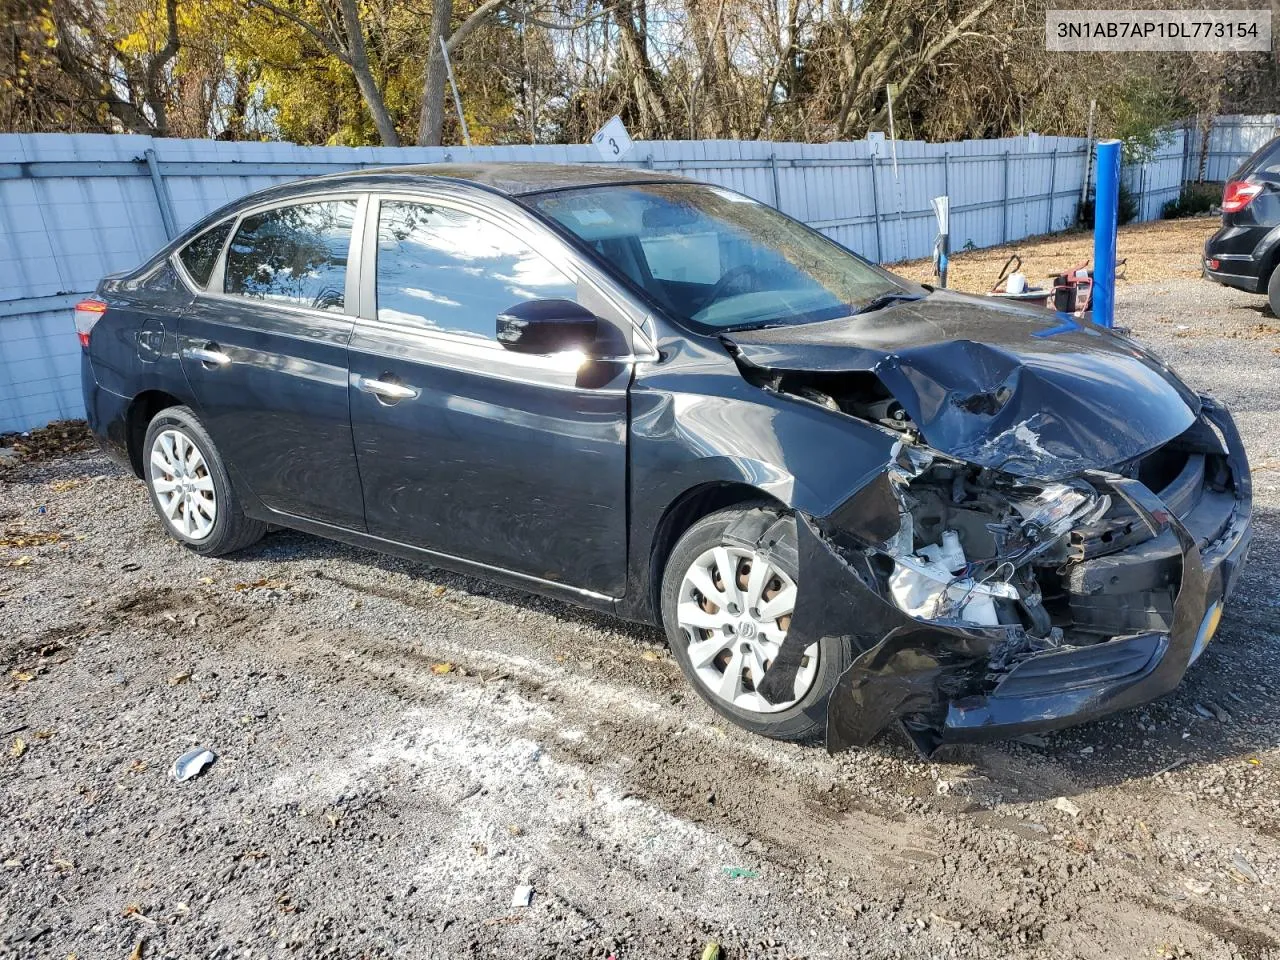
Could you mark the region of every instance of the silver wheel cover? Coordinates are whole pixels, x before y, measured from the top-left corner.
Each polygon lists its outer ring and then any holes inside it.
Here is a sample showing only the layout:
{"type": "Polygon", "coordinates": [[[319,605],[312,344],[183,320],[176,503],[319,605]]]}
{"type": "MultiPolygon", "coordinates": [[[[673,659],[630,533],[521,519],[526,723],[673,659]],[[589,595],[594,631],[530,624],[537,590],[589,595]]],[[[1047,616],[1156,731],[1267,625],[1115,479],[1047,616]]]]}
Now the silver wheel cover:
{"type": "Polygon", "coordinates": [[[717,546],[705,552],[694,561],[682,580],[677,607],[677,622],[688,644],[687,651],[695,676],[715,697],[742,710],[764,714],[785,710],[808,693],[817,675],[818,644],[809,645],[796,676],[792,701],[771,705],[755,688],[777,655],[795,610],[796,586],[793,579],[757,552],[735,546],[717,546]]]}
{"type": "Polygon", "coordinates": [[[217,514],[217,503],[213,480],[205,460],[197,447],[186,434],[170,427],[157,434],[150,449],[148,464],[149,481],[159,503],[165,520],[174,531],[191,540],[199,541],[208,537],[212,531],[217,514]]]}

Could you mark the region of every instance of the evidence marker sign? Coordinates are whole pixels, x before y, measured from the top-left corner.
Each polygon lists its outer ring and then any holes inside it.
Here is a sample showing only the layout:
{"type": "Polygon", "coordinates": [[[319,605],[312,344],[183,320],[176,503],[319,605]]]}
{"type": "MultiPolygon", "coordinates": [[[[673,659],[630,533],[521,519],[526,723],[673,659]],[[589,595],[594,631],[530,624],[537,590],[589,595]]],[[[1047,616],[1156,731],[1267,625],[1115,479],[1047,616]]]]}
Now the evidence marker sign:
{"type": "Polygon", "coordinates": [[[592,137],[592,143],[596,146],[604,160],[608,161],[621,160],[632,148],[634,143],[619,116],[615,115],[592,137]]]}

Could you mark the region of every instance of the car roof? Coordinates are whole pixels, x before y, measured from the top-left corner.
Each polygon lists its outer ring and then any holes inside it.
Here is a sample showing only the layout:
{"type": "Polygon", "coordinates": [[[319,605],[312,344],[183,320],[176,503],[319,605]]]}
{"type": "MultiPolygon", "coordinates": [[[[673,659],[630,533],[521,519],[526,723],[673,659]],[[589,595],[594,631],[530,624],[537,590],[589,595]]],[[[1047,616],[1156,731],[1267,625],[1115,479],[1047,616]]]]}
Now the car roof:
{"type": "Polygon", "coordinates": [[[683,177],[654,171],[601,164],[559,164],[518,162],[465,164],[439,163],[365,168],[296,181],[290,184],[301,192],[308,192],[317,187],[328,189],[348,185],[365,188],[381,185],[403,185],[406,180],[429,181],[453,181],[476,186],[512,197],[545,192],[595,186],[658,182],[689,182],[683,177]]]}
{"type": "Polygon", "coordinates": [[[512,196],[582,187],[643,182],[685,182],[685,178],[655,171],[600,164],[561,164],[515,162],[511,163],[449,164],[431,164],[386,168],[387,173],[468,181],[512,196]]]}

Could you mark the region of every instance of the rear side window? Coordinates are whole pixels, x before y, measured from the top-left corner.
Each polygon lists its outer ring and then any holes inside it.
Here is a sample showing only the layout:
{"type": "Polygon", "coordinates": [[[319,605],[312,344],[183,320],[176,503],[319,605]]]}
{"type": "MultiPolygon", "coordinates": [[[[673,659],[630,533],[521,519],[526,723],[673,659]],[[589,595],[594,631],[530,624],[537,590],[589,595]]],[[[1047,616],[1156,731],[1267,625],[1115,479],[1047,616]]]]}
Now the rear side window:
{"type": "Polygon", "coordinates": [[[552,263],[500,225],[462,211],[413,202],[383,201],[379,209],[376,273],[377,317],[381,320],[408,324],[454,334],[495,340],[497,315],[515,304],[534,299],[577,299],[576,283],[552,263]]]}
{"type": "Polygon", "coordinates": [[[353,222],[357,204],[355,200],[333,200],[287,206],[247,216],[241,222],[228,250],[224,275],[225,293],[285,305],[300,306],[316,310],[339,312],[344,311],[346,273],[353,222]]]}
{"type": "Polygon", "coordinates": [[[225,243],[233,222],[229,220],[209,229],[187,244],[179,253],[179,257],[188,275],[202,289],[207,286],[215,263],[225,243]]]}

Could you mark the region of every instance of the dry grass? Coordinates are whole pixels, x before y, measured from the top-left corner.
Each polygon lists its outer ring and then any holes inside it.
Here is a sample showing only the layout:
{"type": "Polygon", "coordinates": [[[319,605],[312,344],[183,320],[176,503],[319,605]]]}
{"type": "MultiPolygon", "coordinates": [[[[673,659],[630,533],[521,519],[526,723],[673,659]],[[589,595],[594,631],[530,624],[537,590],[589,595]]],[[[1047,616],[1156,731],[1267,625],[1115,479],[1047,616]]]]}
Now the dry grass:
{"type": "MultiPolygon", "coordinates": [[[[1171,279],[1199,276],[1203,242],[1221,225],[1218,218],[1201,217],[1130,225],[1119,228],[1118,257],[1127,261],[1121,275],[1130,282],[1157,282],[1171,279]]],[[[1045,286],[1047,279],[1092,256],[1092,233],[1087,230],[1032,237],[1012,244],[953,255],[949,273],[949,287],[968,292],[985,292],[993,286],[1004,263],[1011,254],[1018,254],[1023,260],[1022,270],[1032,286],[1045,286]]],[[[894,271],[918,282],[933,282],[932,263],[928,259],[903,262],[891,267],[894,271]]]]}

